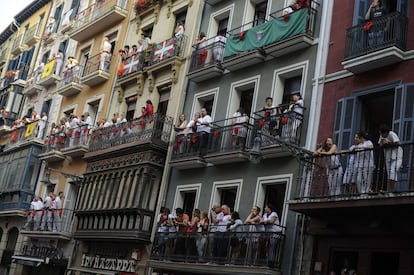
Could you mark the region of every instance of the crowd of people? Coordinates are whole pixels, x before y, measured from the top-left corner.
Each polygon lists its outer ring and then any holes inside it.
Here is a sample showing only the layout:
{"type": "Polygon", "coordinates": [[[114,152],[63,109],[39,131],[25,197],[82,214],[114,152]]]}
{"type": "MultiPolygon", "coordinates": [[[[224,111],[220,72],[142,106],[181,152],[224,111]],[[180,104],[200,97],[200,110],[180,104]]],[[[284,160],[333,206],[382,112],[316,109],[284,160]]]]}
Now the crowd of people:
{"type": "MultiPolygon", "coordinates": [[[[354,144],[346,151],[338,152],[338,148],[334,143],[332,138],[327,138],[322,145],[313,153],[317,157],[321,157],[322,163],[318,162],[319,167],[326,168],[328,186],[328,195],[333,196],[344,194],[367,194],[376,191],[382,192],[382,186],[373,188],[372,184],[374,175],[375,164],[374,153],[373,154],[374,145],[366,132],[360,131],[354,136],[354,144]],[[341,155],[347,155],[346,168],[344,170],[341,160],[341,155]]],[[[379,128],[379,136],[378,145],[383,151],[386,175],[388,180],[387,184],[386,191],[391,192],[397,191],[398,173],[401,167],[403,158],[403,151],[400,145],[400,140],[396,133],[391,131],[389,127],[382,124],[379,128]]]]}
{"type": "Polygon", "coordinates": [[[226,205],[214,204],[209,211],[197,209],[192,212],[192,218],[180,208],[175,209],[175,215],[171,213],[170,208],[163,208],[157,218],[158,232],[158,238],[155,246],[155,253],[160,256],[172,257],[184,255],[196,261],[213,261],[219,263],[224,263],[230,261],[233,263],[241,263],[245,261],[250,261],[250,264],[263,263],[273,266],[275,260],[277,248],[283,229],[280,225],[279,217],[272,205],[267,204],[262,215],[260,215],[261,208],[257,206],[252,208],[250,213],[244,222],[237,211],[231,212],[230,207],[226,205]]]}
{"type": "Polygon", "coordinates": [[[23,228],[25,230],[43,231],[47,231],[60,232],[62,229],[62,223],[63,205],[64,193],[60,192],[56,195],[51,192],[43,199],[37,195],[33,198],[30,207],[26,212],[26,222],[23,228]]]}

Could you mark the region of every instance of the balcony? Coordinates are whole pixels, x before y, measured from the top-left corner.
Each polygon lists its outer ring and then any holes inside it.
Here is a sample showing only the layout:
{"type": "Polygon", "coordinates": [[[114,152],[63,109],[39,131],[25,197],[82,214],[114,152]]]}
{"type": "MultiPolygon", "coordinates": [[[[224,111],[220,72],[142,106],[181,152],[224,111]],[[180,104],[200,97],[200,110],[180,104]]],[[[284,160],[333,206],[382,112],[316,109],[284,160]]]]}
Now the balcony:
{"type": "Polygon", "coordinates": [[[80,79],[81,67],[79,66],[75,66],[75,67],[67,69],[63,72],[63,78],[58,82],[57,87],[57,93],[58,93],[63,96],[69,97],[77,94],[81,92],[83,88],[83,84],[80,84],[80,79]]]}
{"type": "Polygon", "coordinates": [[[33,76],[28,79],[27,79],[26,83],[26,87],[23,89],[22,93],[27,96],[29,97],[33,96],[42,91],[43,87],[37,84],[35,79],[33,76]]]}
{"type": "Polygon", "coordinates": [[[40,41],[41,37],[40,32],[41,25],[37,24],[28,29],[25,33],[23,40],[23,43],[29,48],[33,45],[40,41]]]}
{"type": "Polygon", "coordinates": [[[141,52],[127,57],[120,65],[117,72],[118,77],[117,78],[117,84],[121,85],[126,85],[130,83],[136,83],[138,78],[138,74],[143,72],[142,71],[144,64],[145,52],[141,52]]]}
{"type": "Polygon", "coordinates": [[[70,37],[78,42],[82,42],[97,35],[98,34],[102,33],[111,28],[127,17],[128,13],[126,5],[127,5],[128,1],[109,0],[97,0],[96,3],[79,12],[75,17],[74,21],[72,25],[72,30],[70,33],[70,37]]]}
{"type": "Polygon", "coordinates": [[[143,209],[135,208],[127,208],[129,209],[91,210],[87,210],[77,211],[76,214],[78,221],[74,234],[76,239],[115,240],[122,240],[150,242],[154,212],[143,209]]]}
{"type": "Polygon", "coordinates": [[[142,146],[146,145],[153,146],[166,150],[172,128],[172,118],[156,112],[153,116],[153,121],[150,122],[143,119],[136,119],[130,122],[121,123],[107,127],[94,129],[90,137],[89,144],[89,150],[88,157],[95,155],[118,150],[127,149],[136,146],[142,146]]]}
{"type": "Polygon", "coordinates": [[[32,144],[43,145],[43,137],[45,136],[46,128],[46,123],[42,121],[36,121],[30,123],[24,124],[24,123],[20,126],[16,125],[11,128],[9,141],[6,145],[4,151],[11,150],[23,146],[27,144],[32,144]]]}
{"type": "Polygon", "coordinates": [[[372,150],[354,150],[328,156],[314,156],[303,159],[300,175],[294,195],[295,199],[290,202],[289,209],[313,216],[343,216],[348,215],[352,216],[373,213],[390,214],[403,211],[409,212],[414,210],[414,185],[412,179],[413,144],[406,144],[399,147],[385,149],[380,147],[372,150]],[[394,161],[388,166],[387,162],[393,159],[394,161]],[[397,163],[401,161],[401,168],[397,163]]]}
{"type": "Polygon", "coordinates": [[[15,56],[17,56],[21,53],[22,53],[24,49],[23,50],[22,39],[22,34],[20,34],[20,35],[16,37],[14,41],[12,46],[11,53],[12,54],[15,56]]]}
{"type": "Polygon", "coordinates": [[[40,80],[38,82],[39,85],[43,87],[47,88],[55,83],[60,80],[60,77],[59,76],[55,74],[56,65],[56,60],[52,60],[45,64],[45,65],[41,74],[40,80]]]}
{"type": "Polygon", "coordinates": [[[105,53],[106,58],[102,57],[101,59],[101,54],[98,54],[89,58],[88,59],[82,73],[81,82],[83,84],[93,87],[103,83],[108,80],[111,76],[109,71],[110,69],[112,55],[108,53],[105,53]]]}
{"type": "Polygon", "coordinates": [[[247,161],[250,159],[250,155],[248,151],[247,145],[252,143],[251,139],[252,137],[252,125],[248,125],[248,117],[246,123],[233,123],[233,119],[229,119],[213,122],[213,126],[209,138],[209,144],[206,156],[204,157],[207,162],[217,165],[229,163],[233,163],[247,161]]]}
{"type": "Polygon", "coordinates": [[[223,58],[225,42],[219,41],[220,37],[216,38],[210,39],[204,42],[208,45],[204,46],[193,46],[193,52],[191,57],[190,70],[189,68],[188,78],[196,82],[199,82],[213,78],[223,75],[224,71],[223,67],[221,65],[223,58]]]}
{"type": "Polygon", "coordinates": [[[179,67],[184,59],[183,56],[187,38],[184,34],[181,38],[171,38],[164,41],[160,43],[154,43],[150,51],[150,55],[146,69],[149,73],[157,72],[169,69],[173,72],[173,82],[175,83],[178,79],[178,73],[179,71],[177,67],[179,67]]]}
{"type": "Polygon", "coordinates": [[[230,31],[230,36],[227,38],[224,53],[223,68],[234,71],[257,64],[269,59],[284,56],[295,52],[302,51],[312,46],[314,42],[314,35],[315,23],[317,19],[317,10],[311,6],[317,7],[319,5],[313,0],[313,4],[308,7],[297,10],[285,16],[282,16],[282,10],[276,12],[271,15],[274,19],[248,29],[247,28],[255,22],[251,22],[230,31]]]}
{"type": "Polygon", "coordinates": [[[160,6],[162,5],[162,1],[160,0],[152,0],[144,1],[144,3],[140,3],[143,1],[139,1],[137,0],[134,7],[135,12],[137,16],[140,16],[148,13],[153,12],[156,10],[159,12],[160,6]]]}
{"type": "Polygon", "coordinates": [[[346,32],[345,51],[343,65],[346,70],[356,74],[372,70],[400,62],[404,60],[407,42],[408,23],[408,19],[403,15],[398,12],[394,12],[385,16],[372,20],[372,25],[367,23],[359,25],[349,28],[346,32]]]}
{"type": "Polygon", "coordinates": [[[21,234],[34,238],[49,238],[65,240],[70,240],[72,235],[72,227],[74,215],[74,211],[70,209],[63,209],[59,210],[50,210],[46,211],[44,215],[39,214],[39,219],[36,218],[36,211],[26,210],[26,216],[24,219],[21,234]],[[50,221],[46,220],[49,214],[51,216],[50,221]]]}
{"type": "MultiPolygon", "coordinates": [[[[44,243],[45,246],[38,246],[34,244],[30,246],[28,245],[24,245],[21,251],[15,255],[11,257],[13,263],[22,264],[37,267],[43,264],[48,264],[57,267],[66,267],[68,264],[69,258],[64,256],[63,248],[59,247],[51,247],[49,243],[44,243]]],[[[32,244],[33,242],[37,243],[37,240],[32,240],[32,244]]]]}
{"type": "Polygon", "coordinates": [[[246,224],[241,232],[217,232],[216,234],[188,233],[180,233],[170,232],[167,234],[161,232],[156,234],[151,254],[151,260],[150,264],[155,272],[167,272],[173,270],[184,272],[191,274],[199,273],[206,274],[218,274],[218,269],[221,274],[227,272],[234,274],[279,274],[282,261],[285,236],[283,227],[279,227],[283,232],[255,232],[248,227],[255,226],[246,224]],[[176,265],[172,265],[165,262],[180,262],[176,265]],[[204,242],[197,242],[202,239],[204,242]]]}
{"type": "Polygon", "coordinates": [[[32,199],[34,195],[33,192],[18,190],[21,189],[19,186],[14,186],[8,189],[4,189],[4,188],[0,190],[0,210],[2,217],[9,216],[16,216],[25,217],[25,209],[29,209],[32,199]]]}

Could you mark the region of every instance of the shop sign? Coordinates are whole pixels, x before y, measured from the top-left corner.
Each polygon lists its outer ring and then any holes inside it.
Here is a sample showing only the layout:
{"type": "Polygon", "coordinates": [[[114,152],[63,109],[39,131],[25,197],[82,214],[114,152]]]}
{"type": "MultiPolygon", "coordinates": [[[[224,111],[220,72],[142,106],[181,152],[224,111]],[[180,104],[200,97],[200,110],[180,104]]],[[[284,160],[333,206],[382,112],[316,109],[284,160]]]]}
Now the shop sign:
{"type": "Polygon", "coordinates": [[[136,261],[134,260],[128,260],[112,258],[108,258],[100,257],[99,255],[95,256],[88,256],[85,254],[83,254],[82,259],[81,267],[97,269],[106,270],[125,272],[129,272],[134,273],[135,271],[136,265],[136,261]]]}

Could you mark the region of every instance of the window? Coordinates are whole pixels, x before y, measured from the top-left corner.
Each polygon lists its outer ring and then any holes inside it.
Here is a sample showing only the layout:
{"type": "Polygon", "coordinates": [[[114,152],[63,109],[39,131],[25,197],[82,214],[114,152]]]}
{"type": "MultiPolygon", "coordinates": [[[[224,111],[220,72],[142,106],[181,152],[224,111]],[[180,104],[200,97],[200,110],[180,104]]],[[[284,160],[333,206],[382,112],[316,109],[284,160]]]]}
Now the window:
{"type": "Polygon", "coordinates": [[[178,185],[176,191],[175,196],[175,200],[174,202],[172,211],[179,207],[183,209],[185,213],[191,215],[194,208],[197,208],[199,200],[201,188],[201,183],[196,183],[198,184],[178,185]]]}
{"type": "Polygon", "coordinates": [[[228,29],[228,24],[229,18],[227,17],[225,18],[224,18],[218,21],[218,26],[217,35],[222,34],[226,34],[228,29]]]}
{"type": "MultiPolygon", "coordinates": [[[[299,92],[304,99],[305,97],[306,78],[308,67],[308,61],[299,63],[295,64],[282,68],[275,70],[274,77],[274,82],[272,94],[274,106],[278,106],[280,104],[289,104],[291,94],[299,92]]],[[[306,101],[305,106],[306,108],[306,101]]]]}
{"type": "Polygon", "coordinates": [[[42,61],[41,62],[45,64],[48,62],[50,54],[50,51],[47,51],[47,52],[43,54],[42,59],[42,61]]]}
{"type": "Polygon", "coordinates": [[[142,31],[145,35],[145,37],[147,37],[151,39],[153,30],[153,26],[148,26],[150,27],[146,27],[142,29],[142,31]]]}
{"type": "Polygon", "coordinates": [[[53,29],[53,32],[57,32],[58,28],[60,24],[61,19],[63,10],[63,5],[60,5],[56,8],[54,17],[55,21],[53,29]]]}
{"type": "Polygon", "coordinates": [[[192,118],[196,112],[200,112],[202,108],[206,108],[208,114],[214,119],[214,115],[216,106],[216,102],[215,99],[218,94],[218,90],[212,90],[208,91],[195,94],[193,104],[193,109],[192,114],[192,118]]]}
{"type": "Polygon", "coordinates": [[[255,5],[255,9],[253,26],[256,26],[264,23],[266,19],[267,1],[265,1],[255,5]]]}
{"type": "Polygon", "coordinates": [[[171,90],[171,86],[168,85],[168,86],[160,88],[158,88],[158,90],[160,97],[157,112],[162,114],[165,115],[166,115],[169,101],[170,97],[171,90]]]}
{"type": "Polygon", "coordinates": [[[99,109],[100,100],[94,100],[96,101],[88,102],[87,105],[87,111],[89,114],[92,120],[92,121],[94,125],[97,118],[97,116],[99,109]]]}
{"type": "Polygon", "coordinates": [[[220,203],[221,205],[225,204],[229,206],[232,212],[238,210],[239,206],[242,189],[243,179],[235,179],[237,180],[221,181],[214,182],[212,196],[210,204],[211,206],[215,203],[220,203]]]}
{"type": "MultiPolygon", "coordinates": [[[[372,1],[370,0],[355,0],[354,14],[354,18],[353,23],[355,25],[363,24],[365,21],[365,16],[368,9],[372,1]]],[[[388,13],[398,11],[404,15],[407,15],[408,9],[408,0],[382,0],[382,5],[386,11],[388,13]]]]}
{"type": "Polygon", "coordinates": [[[45,114],[49,114],[50,108],[51,108],[52,100],[46,100],[48,101],[44,101],[41,111],[39,114],[41,117],[44,111],[45,112],[47,113],[45,114]]]}
{"type": "Polygon", "coordinates": [[[185,24],[187,12],[187,10],[180,12],[176,14],[175,13],[176,21],[177,22],[179,22],[180,21],[184,23],[185,24]]]}
{"type": "Polygon", "coordinates": [[[290,196],[292,181],[292,174],[276,175],[271,176],[259,177],[257,182],[254,205],[256,205],[262,208],[268,204],[272,204],[278,214],[281,225],[285,225],[288,210],[288,206],[287,201],[290,196]]]}
{"type": "Polygon", "coordinates": [[[137,97],[135,96],[130,97],[125,99],[127,105],[126,120],[129,121],[133,120],[135,116],[136,107],[137,103],[137,97]]]}

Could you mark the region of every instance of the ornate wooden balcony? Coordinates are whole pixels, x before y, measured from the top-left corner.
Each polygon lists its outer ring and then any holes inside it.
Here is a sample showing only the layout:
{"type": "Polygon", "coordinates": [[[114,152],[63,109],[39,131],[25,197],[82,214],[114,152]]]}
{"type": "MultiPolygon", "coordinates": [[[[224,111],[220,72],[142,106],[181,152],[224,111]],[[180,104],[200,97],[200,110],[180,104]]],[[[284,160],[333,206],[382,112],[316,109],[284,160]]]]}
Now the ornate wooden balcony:
{"type": "Polygon", "coordinates": [[[62,79],[58,82],[57,87],[57,93],[58,93],[63,96],[69,97],[77,94],[81,92],[83,88],[83,86],[80,82],[81,68],[80,66],[75,66],[75,67],[64,70],[62,75],[62,79]]]}
{"type": "Polygon", "coordinates": [[[81,83],[93,87],[102,83],[110,79],[110,75],[110,71],[109,73],[111,62],[112,57],[110,53],[106,60],[103,58],[101,58],[101,53],[96,55],[88,58],[87,62],[83,70],[81,79],[81,83]]]}
{"type": "Polygon", "coordinates": [[[385,208],[395,210],[404,207],[414,210],[414,184],[412,178],[412,164],[413,144],[404,144],[399,151],[396,146],[394,153],[385,152],[383,148],[376,148],[372,150],[360,150],[345,152],[328,156],[309,156],[303,159],[294,197],[289,207],[292,210],[312,215],[330,215],[344,213],[368,212],[375,208],[380,209],[385,208]],[[393,161],[385,156],[389,154],[389,158],[394,159],[395,164],[387,166],[386,161],[393,161]],[[391,180],[395,180],[395,190],[392,185],[391,180]],[[399,168],[397,162],[401,162],[401,166],[399,168]]]}
{"type": "Polygon", "coordinates": [[[0,212],[3,217],[8,216],[18,216],[25,217],[25,210],[29,208],[31,202],[34,195],[32,191],[22,191],[19,185],[21,183],[16,183],[17,185],[7,189],[4,186],[0,191],[0,212]]]}
{"type": "Polygon", "coordinates": [[[73,236],[78,239],[93,239],[97,240],[102,239],[122,240],[141,241],[150,242],[151,233],[154,214],[152,211],[137,208],[117,209],[85,210],[77,211],[76,214],[78,220],[76,228],[73,236]]]}
{"type": "Polygon", "coordinates": [[[84,41],[95,36],[100,33],[111,28],[127,17],[128,13],[127,6],[128,1],[108,0],[99,0],[92,5],[83,10],[79,11],[75,17],[72,25],[72,29],[70,33],[71,38],[80,42],[84,41]]]}
{"type": "Polygon", "coordinates": [[[398,12],[392,13],[370,21],[373,25],[367,23],[358,25],[350,28],[346,31],[345,52],[342,64],[346,70],[355,73],[360,73],[403,61],[405,54],[407,42],[408,24],[408,18],[398,12]]]}

